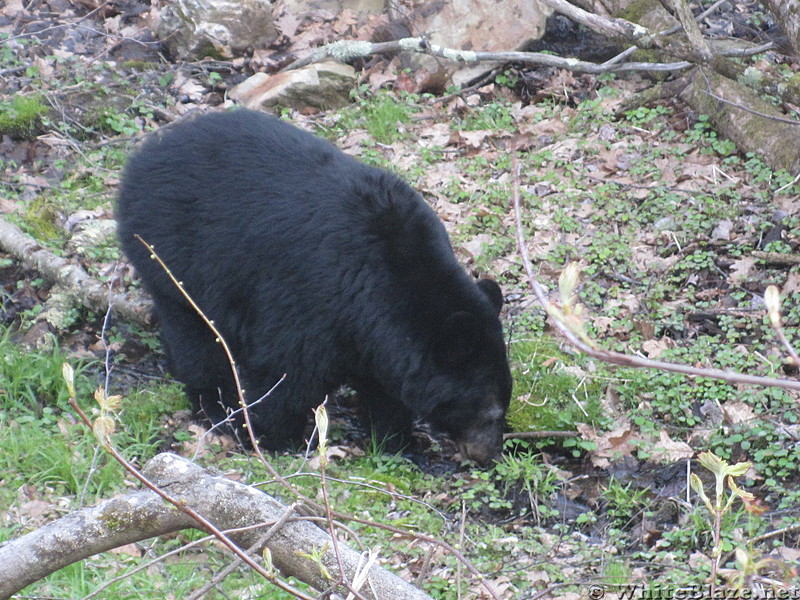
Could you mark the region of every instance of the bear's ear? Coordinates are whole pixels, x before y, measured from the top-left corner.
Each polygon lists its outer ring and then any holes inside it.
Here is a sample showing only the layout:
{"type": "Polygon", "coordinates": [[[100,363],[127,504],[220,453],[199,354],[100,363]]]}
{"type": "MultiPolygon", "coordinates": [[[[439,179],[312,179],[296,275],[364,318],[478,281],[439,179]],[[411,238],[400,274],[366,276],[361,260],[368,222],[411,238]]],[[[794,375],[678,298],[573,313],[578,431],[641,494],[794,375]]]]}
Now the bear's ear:
{"type": "Polygon", "coordinates": [[[485,294],[496,310],[499,315],[504,302],[502,292],[498,284],[492,280],[483,278],[485,279],[479,279],[477,283],[482,292],[485,294]]]}
{"type": "Polygon", "coordinates": [[[441,330],[441,336],[437,343],[441,359],[449,366],[456,366],[463,363],[476,353],[478,349],[480,336],[476,318],[471,312],[459,311],[448,316],[443,323],[441,330]]]}

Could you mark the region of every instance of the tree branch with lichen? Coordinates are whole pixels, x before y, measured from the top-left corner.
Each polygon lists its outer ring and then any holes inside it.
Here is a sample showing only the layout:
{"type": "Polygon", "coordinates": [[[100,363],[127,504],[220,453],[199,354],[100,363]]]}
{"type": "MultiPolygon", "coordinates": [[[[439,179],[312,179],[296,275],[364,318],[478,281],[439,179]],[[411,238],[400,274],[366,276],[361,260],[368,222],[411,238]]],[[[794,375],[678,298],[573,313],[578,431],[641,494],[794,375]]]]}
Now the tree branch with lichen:
{"type": "Polygon", "coordinates": [[[683,61],[672,63],[625,62],[598,64],[573,58],[565,58],[550,54],[535,52],[514,51],[492,52],[470,51],[448,48],[430,43],[425,37],[413,37],[387,42],[373,43],[365,41],[352,41],[346,40],[336,41],[316,49],[307,56],[292,63],[283,69],[284,71],[300,68],[330,58],[343,62],[349,62],[356,59],[384,53],[411,52],[434,56],[458,63],[473,64],[484,62],[514,62],[532,65],[559,68],[572,71],[598,74],[611,72],[634,71],[675,71],[693,66],[690,62],[683,61]]]}
{"type": "MultiPolygon", "coordinates": [[[[0,599],[5,599],[50,573],[99,552],[171,532],[199,526],[197,521],[188,514],[164,502],[163,498],[152,490],[142,490],[105,501],[94,507],[71,513],[36,530],[0,546],[0,599]]],[[[266,494],[249,486],[209,473],[185,459],[171,454],[161,454],[150,460],[141,472],[149,481],[211,521],[241,548],[251,548],[274,523],[285,521],[286,507],[266,494]],[[247,525],[262,525],[256,528],[242,526],[247,525]]],[[[267,543],[275,566],[320,590],[326,590],[331,584],[315,563],[297,551],[320,550],[323,563],[332,570],[336,564],[328,534],[310,520],[288,519],[267,543]]],[[[365,598],[395,598],[409,600],[431,600],[428,595],[374,563],[368,573],[368,584],[359,591],[365,598]]],[[[361,572],[365,561],[360,553],[340,544],[339,553],[348,575],[354,580],[361,572]]]]}
{"type": "Polygon", "coordinates": [[[128,320],[141,324],[149,324],[152,304],[148,298],[135,292],[122,293],[111,291],[108,286],[92,277],[80,266],[52,253],[18,227],[0,218],[0,247],[22,263],[25,268],[36,270],[49,281],[57,283],[85,307],[101,313],[106,312],[110,303],[116,312],[128,320]]]}

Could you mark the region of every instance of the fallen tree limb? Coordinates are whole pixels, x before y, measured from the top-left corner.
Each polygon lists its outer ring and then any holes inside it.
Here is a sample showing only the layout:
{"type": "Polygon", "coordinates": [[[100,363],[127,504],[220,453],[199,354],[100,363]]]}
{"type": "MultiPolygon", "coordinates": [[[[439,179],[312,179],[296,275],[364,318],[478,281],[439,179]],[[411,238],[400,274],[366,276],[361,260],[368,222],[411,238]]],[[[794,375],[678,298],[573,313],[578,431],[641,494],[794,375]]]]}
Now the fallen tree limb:
{"type": "Polygon", "coordinates": [[[565,58],[545,53],[520,51],[486,52],[460,50],[432,44],[422,37],[412,37],[388,42],[374,43],[366,41],[336,41],[316,49],[306,57],[298,60],[285,67],[282,71],[295,69],[330,58],[346,62],[376,54],[406,51],[426,54],[462,63],[497,62],[513,62],[558,68],[572,71],[598,74],[600,73],[630,71],[674,71],[691,67],[692,63],[684,61],[670,63],[624,62],[598,64],[573,58],[565,58]]]}
{"type": "Polygon", "coordinates": [[[142,295],[130,292],[125,293],[111,292],[106,285],[92,278],[83,268],[45,249],[33,238],[25,233],[18,227],[0,218],[0,247],[20,261],[24,267],[38,271],[49,281],[59,284],[73,295],[86,308],[102,313],[108,309],[109,304],[125,319],[141,324],[149,324],[151,303],[142,295]]]}
{"type": "MultiPolygon", "coordinates": [[[[144,490],[105,501],[94,507],[75,512],[34,531],[0,546],[0,600],[4,600],[25,587],[59,569],[95,554],[123,545],[183,529],[196,527],[197,523],[188,515],[167,504],[155,492],[144,490]]],[[[224,530],[233,530],[228,536],[242,548],[252,548],[272,525],[284,518],[287,508],[270,496],[252,487],[210,474],[184,458],[166,453],[154,457],[143,469],[144,476],[224,530]]],[[[338,573],[339,567],[329,535],[314,523],[304,520],[289,520],[265,544],[270,550],[274,566],[287,575],[293,576],[319,590],[328,590],[334,582],[326,577],[322,565],[331,573],[338,573]]],[[[359,592],[367,599],[430,600],[430,596],[373,563],[359,592]]],[[[349,581],[356,581],[368,559],[339,542],[339,557],[349,581]]],[[[337,592],[348,594],[343,587],[337,592]]]]}
{"type": "Polygon", "coordinates": [[[701,62],[706,63],[710,61],[712,57],[712,53],[697,23],[691,10],[684,0],[660,0],[662,5],[669,9],[672,14],[677,18],[694,52],[701,62]]]}
{"type": "MultiPolygon", "coordinates": [[[[775,170],[785,169],[792,174],[797,174],[800,169],[800,155],[797,151],[795,141],[800,130],[800,122],[790,119],[755,91],[736,80],[709,69],[695,68],[679,78],[653,86],[627,99],[614,110],[617,117],[622,116],[629,110],[655,102],[680,98],[697,113],[707,115],[718,133],[734,142],[738,150],[743,153],[753,153],[775,170]]],[[[775,192],[780,193],[798,181],[793,181],[775,192]]]]}
{"type": "Polygon", "coordinates": [[[710,70],[698,69],[686,77],[686,85],[679,96],[699,113],[708,115],[719,133],[732,140],[742,152],[751,152],[763,158],[766,163],[776,169],[784,169],[795,174],[800,167],[800,154],[797,150],[796,140],[800,130],[800,122],[788,119],[754,91],[738,82],[710,70]]]}
{"type": "Polygon", "coordinates": [[[559,13],[584,26],[610,38],[631,43],[640,48],[647,49],[656,47],[655,36],[647,28],[623,19],[603,16],[585,10],[565,0],[541,0],[541,2],[559,13]]]}

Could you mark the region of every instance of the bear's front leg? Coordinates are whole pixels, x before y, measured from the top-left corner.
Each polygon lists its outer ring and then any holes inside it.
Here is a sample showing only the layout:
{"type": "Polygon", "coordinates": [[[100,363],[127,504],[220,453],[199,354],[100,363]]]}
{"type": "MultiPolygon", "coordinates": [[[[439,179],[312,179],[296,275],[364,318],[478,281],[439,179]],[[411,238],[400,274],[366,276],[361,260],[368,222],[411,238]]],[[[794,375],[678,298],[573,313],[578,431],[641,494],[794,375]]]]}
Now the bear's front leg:
{"type": "MultiPolygon", "coordinates": [[[[304,432],[311,413],[310,406],[315,406],[314,402],[308,401],[302,384],[290,377],[284,378],[243,366],[240,370],[240,383],[244,389],[248,415],[256,439],[261,447],[268,450],[301,450],[304,445],[304,432]]],[[[249,438],[248,432],[244,429],[245,421],[243,411],[239,410],[237,414],[236,423],[239,429],[239,437],[249,438]]],[[[323,395],[317,404],[322,402],[323,395]]]]}
{"type": "Polygon", "coordinates": [[[382,385],[372,380],[363,380],[354,384],[359,400],[359,415],[363,426],[373,437],[375,441],[384,452],[396,453],[410,448],[413,416],[410,410],[401,403],[397,396],[387,393],[382,385]]]}

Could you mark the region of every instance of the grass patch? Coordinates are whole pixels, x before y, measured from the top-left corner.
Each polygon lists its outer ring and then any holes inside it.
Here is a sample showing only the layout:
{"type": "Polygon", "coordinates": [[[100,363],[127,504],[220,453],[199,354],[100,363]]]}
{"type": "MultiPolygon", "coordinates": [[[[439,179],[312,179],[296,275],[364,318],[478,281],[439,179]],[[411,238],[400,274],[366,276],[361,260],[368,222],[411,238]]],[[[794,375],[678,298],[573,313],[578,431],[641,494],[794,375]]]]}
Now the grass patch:
{"type": "Polygon", "coordinates": [[[515,126],[514,119],[511,114],[511,104],[498,100],[494,102],[486,104],[481,104],[471,109],[460,124],[460,129],[467,131],[491,130],[495,131],[500,130],[512,131],[515,126]]]}
{"type": "MultiPolygon", "coordinates": [[[[416,96],[409,94],[400,97],[384,92],[369,94],[363,86],[355,95],[355,104],[340,110],[340,117],[334,125],[322,128],[320,133],[333,142],[357,129],[366,129],[371,138],[362,152],[368,152],[374,144],[389,144],[402,138],[404,134],[404,125],[410,122],[413,114],[419,110],[416,96]]],[[[360,158],[369,164],[387,167],[380,154],[375,155],[369,154],[360,158]]]]}
{"type": "Polygon", "coordinates": [[[398,101],[391,94],[378,94],[375,99],[364,107],[364,123],[367,130],[375,141],[379,143],[388,144],[399,138],[402,134],[402,125],[409,122],[412,114],[412,106],[398,101]]]}
{"type": "MultiPolygon", "coordinates": [[[[77,400],[90,415],[94,408],[93,393],[98,365],[69,359],[58,349],[45,352],[24,350],[12,342],[7,334],[0,338],[0,419],[5,425],[0,429],[0,468],[4,485],[0,487],[0,505],[7,506],[13,501],[19,488],[25,484],[57,495],[72,496],[87,493],[92,497],[100,498],[114,491],[123,483],[125,476],[120,466],[101,453],[95,457],[96,439],[77,419],[68,403],[69,397],[62,375],[62,365],[67,361],[75,368],[77,400]]],[[[176,384],[156,386],[131,395],[124,400],[116,442],[128,458],[140,464],[155,455],[162,438],[161,416],[186,405],[182,392],[176,384]]]]}

